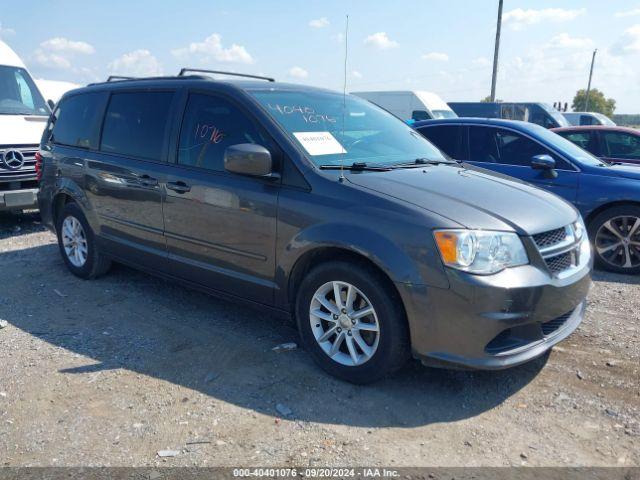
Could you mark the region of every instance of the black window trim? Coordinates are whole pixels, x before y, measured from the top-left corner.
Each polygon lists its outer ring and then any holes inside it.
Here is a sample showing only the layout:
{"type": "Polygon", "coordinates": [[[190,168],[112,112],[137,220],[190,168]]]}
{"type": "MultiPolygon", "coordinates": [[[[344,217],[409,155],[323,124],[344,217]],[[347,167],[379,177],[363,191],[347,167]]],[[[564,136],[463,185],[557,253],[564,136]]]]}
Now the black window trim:
{"type": "MultiPolygon", "coordinates": [[[[511,127],[500,125],[489,125],[470,122],[464,122],[456,125],[464,125],[468,127],[477,127],[500,128],[522,135],[533,141],[546,149],[551,151],[564,160],[576,170],[558,169],[558,170],[570,172],[572,171],[579,172],[583,171],[571,161],[563,154],[561,154],[555,149],[545,145],[536,139],[530,136],[530,135],[519,130],[511,127]]],[[[470,144],[470,130],[468,130],[467,141],[468,154],[471,155],[470,144]]],[[[489,163],[487,162],[477,162],[480,163],[489,163]]],[[[437,126],[435,125],[427,125],[430,126],[437,126]]]]}
{"type": "Polygon", "coordinates": [[[455,160],[459,160],[464,162],[468,161],[469,154],[468,141],[468,130],[467,125],[455,123],[442,123],[444,124],[426,125],[420,126],[414,130],[416,130],[420,133],[420,131],[429,127],[433,128],[438,127],[459,127],[461,135],[458,138],[456,147],[458,151],[455,153],[460,154],[466,158],[459,158],[450,156],[447,152],[445,152],[429,138],[425,138],[429,142],[448,158],[452,158],[455,160]]]}
{"type": "Polygon", "coordinates": [[[190,88],[185,88],[184,93],[181,97],[177,113],[177,123],[175,135],[175,143],[169,155],[168,163],[173,166],[188,170],[227,177],[253,179],[265,181],[275,185],[282,185],[282,178],[276,182],[270,179],[262,179],[255,177],[242,176],[225,170],[216,170],[208,168],[182,164],[178,160],[180,139],[184,125],[190,96],[195,94],[218,98],[227,101],[235,107],[253,123],[257,129],[261,131],[279,151],[274,153],[272,148],[268,148],[272,156],[272,160],[277,158],[279,162],[279,170],[283,170],[283,162],[286,161],[286,155],[281,147],[267,130],[262,125],[253,113],[232,96],[225,92],[198,87],[192,87],[190,88]]]}
{"type": "Polygon", "coordinates": [[[53,125],[47,139],[47,143],[68,148],[74,148],[86,151],[98,152],[100,146],[102,131],[102,127],[107,106],[109,101],[105,99],[105,91],[86,91],[82,92],[72,93],[64,96],[64,98],[59,101],[50,115],[49,120],[45,128],[45,132],[49,129],[49,125],[53,125]],[[95,125],[92,126],[93,130],[93,136],[96,136],[96,147],[94,148],[90,146],[72,145],[67,143],[56,141],[55,137],[52,139],[56,121],[53,120],[55,114],[63,103],[62,101],[66,102],[72,98],[90,94],[95,94],[99,95],[99,109],[102,111],[96,112],[96,117],[94,121],[95,125]]]}
{"type": "Polygon", "coordinates": [[[125,158],[149,163],[159,165],[164,165],[168,164],[170,139],[171,134],[175,117],[175,112],[179,98],[179,88],[165,87],[159,87],[155,88],[146,86],[148,87],[127,88],[107,90],[108,99],[105,103],[100,124],[98,142],[96,152],[112,157],[125,158]],[[115,95],[124,93],[173,93],[173,97],[170,103],[167,121],[164,132],[161,158],[158,160],[121,153],[115,152],[108,152],[101,149],[102,140],[106,116],[112,97],[115,95]]]}

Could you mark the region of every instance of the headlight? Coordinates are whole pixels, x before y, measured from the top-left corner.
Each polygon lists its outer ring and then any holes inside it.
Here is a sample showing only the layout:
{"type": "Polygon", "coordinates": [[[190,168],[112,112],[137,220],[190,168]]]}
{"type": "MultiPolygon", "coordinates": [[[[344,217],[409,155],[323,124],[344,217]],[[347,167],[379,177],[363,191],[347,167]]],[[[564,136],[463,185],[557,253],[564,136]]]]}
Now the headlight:
{"type": "Polygon", "coordinates": [[[496,273],[506,268],[528,264],[528,258],[523,245],[517,234],[513,233],[490,231],[468,230],[438,230],[433,233],[443,262],[450,267],[476,274],[491,274],[496,273]]]}

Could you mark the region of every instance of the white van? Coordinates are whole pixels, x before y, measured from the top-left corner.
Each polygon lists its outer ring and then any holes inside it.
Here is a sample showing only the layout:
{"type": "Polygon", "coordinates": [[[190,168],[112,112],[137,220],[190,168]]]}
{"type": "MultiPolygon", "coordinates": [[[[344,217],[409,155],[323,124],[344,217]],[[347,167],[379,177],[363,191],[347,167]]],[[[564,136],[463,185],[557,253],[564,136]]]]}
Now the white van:
{"type": "Polygon", "coordinates": [[[457,118],[456,114],[437,94],[425,91],[370,91],[368,92],[351,92],[352,94],[365,99],[383,108],[403,120],[409,123],[413,121],[448,118],[457,118]]]}
{"type": "Polygon", "coordinates": [[[30,209],[37,208],[36,153],[51,109],[44,99],[20,58],[6,43],[0,41],[0,211],[30,209]]]}

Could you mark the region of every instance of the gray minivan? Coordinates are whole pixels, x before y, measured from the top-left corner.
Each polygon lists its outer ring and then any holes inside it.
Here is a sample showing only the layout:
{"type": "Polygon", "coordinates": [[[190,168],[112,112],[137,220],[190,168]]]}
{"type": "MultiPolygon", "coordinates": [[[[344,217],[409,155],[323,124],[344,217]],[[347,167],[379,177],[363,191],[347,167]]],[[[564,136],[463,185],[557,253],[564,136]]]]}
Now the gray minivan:
{"type": "Polygon", "coordinates": [[[105,273],[113,260],[222,296],[294,316],[305,348],[324,370],[354,383],[371,382],[397,369],[412,355],[428,365],[496,369],[520,364],[539,356],[567,336],[581,323],[590,284],[591,252],[581,217],[572,206],[554,195],[515,180],[451,160],[402,121],[365,100],[312,87],[277,83],[269,79],[222,81],[184,71],[176,77],[123,80],[92,85],[65,94],[51,116],[40,147],[41,177],[39,201],[43,222],[56,232],[62,257],[71,272],[84,279],[105,273]]]}

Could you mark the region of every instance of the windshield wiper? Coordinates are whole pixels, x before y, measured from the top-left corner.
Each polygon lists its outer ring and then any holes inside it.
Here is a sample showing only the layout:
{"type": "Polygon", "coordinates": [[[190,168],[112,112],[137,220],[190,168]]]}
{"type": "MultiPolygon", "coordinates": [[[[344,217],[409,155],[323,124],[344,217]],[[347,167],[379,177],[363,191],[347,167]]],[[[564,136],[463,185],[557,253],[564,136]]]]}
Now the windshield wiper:
{"type": "Polygon", "coordinates": [[[458,162],[453,160],[441,159],[417,158],[410,162],[399,163],[388,165],[389,168],[414,168],[426,165],[452,164],[456,164],[460,162],[458,162]]]}
{"type": "Polygon", "coordinates": [[[319,168],[325,170],[341,170],[341,169],[353,171],[389,171],[392,167],[384,165],[380,166],[369,165],[364,162],[355,162],[350,165],[343,165],[345,166],[337,165],[320,165],[319,168]]]}

